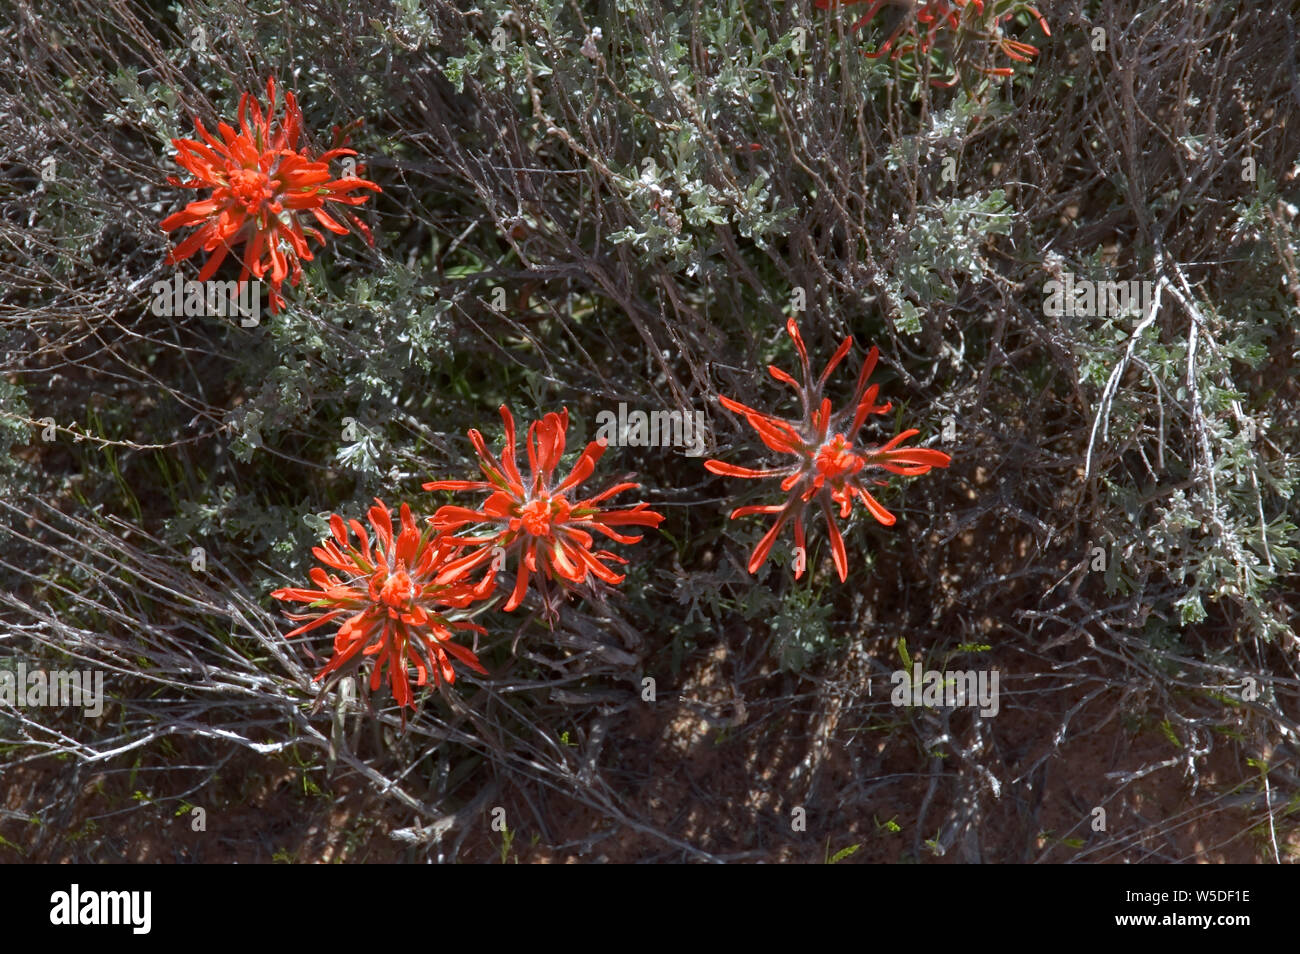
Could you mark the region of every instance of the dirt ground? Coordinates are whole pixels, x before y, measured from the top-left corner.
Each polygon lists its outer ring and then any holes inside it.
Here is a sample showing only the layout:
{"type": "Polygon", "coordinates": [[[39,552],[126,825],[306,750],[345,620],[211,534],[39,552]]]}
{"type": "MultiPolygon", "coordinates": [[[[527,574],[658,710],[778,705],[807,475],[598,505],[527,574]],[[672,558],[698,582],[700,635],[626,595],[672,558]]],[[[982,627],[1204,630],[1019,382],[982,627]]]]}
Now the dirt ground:
{"type": "MultiPolygon", "coordinates": [[[[1268,817],[1250,756],[1271,760],[1276,838],[1284,861],[1299,855],[1297,761],[1286,747],[1263,752],[1244,743],[1217,746],[1199,762],[1200,786],[1187,784],[1180,761],[1123,786],[1112,776],[1176,758],[1181,752],[1159,727],[1116,712],[1115,699],[1099,698],[1083,706],[1070,723],[1080,731],[1049,752],[1058,715],[1078,703],[1079,695],[1057,697],[1051,711],[1007,706],[993,721],[988,765],[998,784],[975,797],[973,812],[950,814],[959,795],[947,765],[927,802],[934,766],[895,733],[854,731],[863,710],[843,707],[844,721],[824,727],[825,745],[790,744],[809,737],[802,714],[782,707],[781,677],[767,697],[737,700],[727,677],[728,651],[721,645],[703,654],[674,697],[624,712],[601,756],[605,778],[617,783],[629,816],[645,818],[683,844],[736,861],[820,863],[843,849],[858,846],[842,863],[975,862],[1099,862],[1257,863],[1274,860],[1268,817]],[[924,804],[923,839],[931,839],[953,817],[964,817],[942,855],[927,847],[917,857],[915,825],[924,804]],[[1095,806],[1107,805],[1106,830],[1093,831],[1095,806]],[[806,830],[794,830],[798,807],[805,808],[806,830]]],[[[191,785],[184,751],[128,769],[70,771],[67,764],[50,760],[0,769],[3,785],[0,860],[58,862],[334,863],[423,861],[427,847],[398,843],[388,833],[427,822],[348,775],[303,774],[290,760],[231,750],[216,783],[198,793],[181,794],[191,785]],[[80,786],[71,817],[30,820],[71,783],[80,786]],[[196,832],[190,803],[206,805],[206,829],[196,832]]],[[[521,797],[516,791],[495,799],[514,822],[506,845],[485,810],[469,821],[469,832],[445,834],[444,852],[458,841],[461,862],[576,863],[692,860],[691,852],[561,795],[521,797]]],[[[887,694],[877,684],[871,696],[888,709],[887,694]]],[[[955,716],[954,731],[969,733],[971,727],[955,716]]]]}

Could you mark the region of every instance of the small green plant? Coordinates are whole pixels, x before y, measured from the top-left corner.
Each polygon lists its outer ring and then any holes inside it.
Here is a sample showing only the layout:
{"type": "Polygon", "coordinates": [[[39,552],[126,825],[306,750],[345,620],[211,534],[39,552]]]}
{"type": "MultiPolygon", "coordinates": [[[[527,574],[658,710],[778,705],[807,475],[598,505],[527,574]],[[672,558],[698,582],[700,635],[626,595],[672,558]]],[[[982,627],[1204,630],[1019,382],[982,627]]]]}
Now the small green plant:
{"type": "Polygon", "coordinates": [[[515,837],[515,833],[507,826],[501,831],[501,842],[499,848],[499,860],[502,865],[512,861],[517,864],[519,860],[517,856],[511,857],[511,851],[515,837]]]}
{"type": "Polygon", "coordinates": [[[841,849],[833,854],[830,854],[830,839],[827,840],[825,864],[836,864],[855,853],[860,849],[861,845],[856,843],[841,849]]]}

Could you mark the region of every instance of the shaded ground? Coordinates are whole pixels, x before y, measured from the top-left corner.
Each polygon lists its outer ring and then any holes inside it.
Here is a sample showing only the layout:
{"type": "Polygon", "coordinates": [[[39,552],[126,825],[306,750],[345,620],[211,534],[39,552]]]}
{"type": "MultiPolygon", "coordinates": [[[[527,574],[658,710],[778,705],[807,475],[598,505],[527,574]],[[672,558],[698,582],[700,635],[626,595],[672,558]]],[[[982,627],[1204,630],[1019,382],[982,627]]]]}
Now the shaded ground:
{"type": "MultiPolygon", "coordinates": [[[[914,715],[889,706],[886,680],[872,680],[875,725],[828,724],[825,744],[810,750],[787,742],[805,722],[781,692],[791,681],[776,675],[767,694],[738,701],[728,671],[735,661],[718,645],[696,666],[680,690],[616,716],[603,774],[658,827],[686,844],[740,861],[819,863],[843,848],[859,846],[844,862],[915,862],[917,808],[927,805],[921,839],[945,841],[943,856],[924,846],[921,860],[998,863],[1043,861],[1248,863],[1273,860],[1259,773],[1245,760],[1263,757],[1271,763],[1275,832],[1284,858],[1300,855],[1300,781],[1290,748],[1261,750],[1244,742],[1219,746],[1198,762],[1201,785],[1193,791],[1178,764],[1162,768],[1120,787],[1115,777],[1183,755],[1157,723],[1131,708],[1117,714],[1113,699],[1099,698],[1079,709],[1073,724],[1085,731],[1049,755],[1050,728],[1081,696],[1062,693],[1049,712],[1038,695],[1033,708],[1015,705],[1016,676],[1007,673],[1006,707],[992,722],[989,765],[1001,788],[996,798],[989,789],[963,814],[943,764],[875,729],[914,715]],[[1094,807],[1106,804],[1106,831],[1093,831],[1094,807]],[[806,831],[793,830],[797,807],[806,807],[806,831]]],[[[1,861],[253,862],[389,862],[422,860],[426,849],[392,840],[388,833],[414,824],[409,812],[342,773],[332,780],[293,767],[293,759],[230,751],[215,781],[205,787],[206,831],[195,831],[188,801],[173,794],[187,785],[184,769],[68,773],[65,763],[50,762],[5,768],[1,861]],[[72,784],[80,786],[73,815],[36,825],[27,820],[72,784]],[[50,825],[66,829],[66,837],[47,837],[50,825]]],[[[448,831],[443,849],[460,840],[459,860],[555,863],[689,860],[690,854],[559,795],[537,805],[511,796],[498,799],[512,830],[505,846],[487,810],[469,818],[467,832],[448,831]]],[[[175,752],[171,763],[184,766],[197,753],[175,752]]],[[[857,721],[862,710],[840,709],[857,721]]]]}

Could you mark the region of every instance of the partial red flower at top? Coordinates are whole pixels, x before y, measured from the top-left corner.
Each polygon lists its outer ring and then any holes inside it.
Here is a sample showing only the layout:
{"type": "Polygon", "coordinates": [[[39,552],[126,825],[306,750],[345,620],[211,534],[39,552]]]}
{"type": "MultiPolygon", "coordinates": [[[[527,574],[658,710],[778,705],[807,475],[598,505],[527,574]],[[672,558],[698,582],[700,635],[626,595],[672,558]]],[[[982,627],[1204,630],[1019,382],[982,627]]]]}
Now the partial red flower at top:
{"type": "MultiPolygon", "coordinates": [[[[378,185],[350,174],[336,179],[329,170],[329,160],[357,154],[350,148],[333,148],[313,159],[308,149],[297,145],[302,132],[302,115],[292,92],[286,92],[284,121],[276,121],[276,91],[273,77],[267,81],[268,106],[265,114],[252,94],[242,94],[238,110],[238,131],[223,121],[218,124],[219,139],[210,134],[196,116],[194,124],[201,141],[175,138],[176,162],[193,176],[188,182],[169,177],[169,183],[187,188],[213,190],[210,196],[193,202],[159,223],[165,233],[190,225],[199,227],[167,255],[166,264],[177,264],[201,249],[210,254],[198,277],[201,282],[210,279],[230,251],[243,243],[244,247],[240,286],[252,276],[260,280],[269,273],[269,304],[273,314],[283,306],[280,288],[286,277],[295,288],[302,275],[301,261],[314,258],[306,242],[308,235],[324,246],[326,239],[319,229],[302,223],[313,221],[336,235],[348,232],[330,213],[329,205],[360,206],[370,197],[356,190],[382,191],[378,185]]],[[[346,213],[373,246],[371,233],[356,216],[346,213]]]]}
{"type": "Polygon", "coordinates": [[[492,570],[503,569],[506,561],[517,562],[518,570],[513,591],[503,609],[514,610],[525,596],[531,574],[540,574],[539,585],[546,601],[546,580],[558,580],[562,586],[582,583],[590,575],[614,586],[626,579],[606,564],[610,561],[625,564],[629,561],[605,550],[593,551],[593,532],[625,545],[639,542],[643,537],[621,534],[612,528],[633,525],[657,528],[664,518],[643,503],[621,510],[602,509],[602,502],[639,484],[620,482],[591,497],[576,500],[576,487],[591,476],[607,445],[600,441],[589,443],[565,479],[556,483],[554,473],[564,454],[568,412],[549,413],[529,426],[526,445],[530,476],[525,480],[517,467],[515,422],[507,406],[499,407],[505,427],[505,444],[499,459],[490,452],[477,428],[468,431],[486,481],[441,480],[423,484],[425,490],[482,490],[491,492],[478,511],[448,504],[438,509],[429,522],[442,535],[470,525],[486,525],[484,531],[474,536],[447,536],[449,542],[478,548],[447,565],[442,577],[452,577],[492,560],[492,570]]]}
{"type": "MultiPolygon", "coordinates": [[[[946,29],[952,31],[957,43],[975,41],[996,47],[1010,59],[1027,63],[1040,52],[1036,47],[1007,37],[1002,26],[1021,11],[1026,11],[1034,17],[1046,35],[1051,35],[1047,22],[1038,10],[1022,0],[918,0],[815,0],[816,8],[825,9],[869,3],[866,12],[850,27],[855,32],[867,25],[884,9],[893,9],[897,18],[893,30],[875,51],[863,53],[870,58],[877,58],[893,51],[889,58],[896,60],[909,53],[929,55],[939,34],[946,29]]],[[[991,68],[977,65],[978,71],[988,75],[1009,76],[1015,71],[1010,67],[991,68]]],[[[955,75],[951,81],[934,83],[945,86],[954,85],[958,79],[955,75]]]]}
{"type": "Polygon", "coordinates": [[[277,600],[309,604],[307,614],[285,613],[293,621],[309,621],[285,635],[288,639],[338,620],[340,624],[334,640],[334,655],[314,678],[319,681],[334,671],[341,676],[357,669],[365,657],[374,657],[369,689],[378,690],[386,666],[392,695],[399,706],[415,708],[407,664],[415,667],[417,686],[425,686],[431,673],[435,682],[455,683],[453,658],[482,674],[487,674],[474,652],[452,641],[453,630],[485,631],[481,626],[462,620],[449,620],[442,610],[463,609],[490,596],[495,583],[490,573],[477,583],[468,582],[468,572],[449,575],[442,573],[457,547],[419,530],[407,504],[400,509],[400,532],[394,536],[390,510],[379,498],[366,514],[375,537],[373,541],[357,519],[346,524],[337,513],[329,519],[333,537],[311,551],[323,565],[344,574],[340,577],[317,566],[308,573],[317,589],[281,588],[270,594],[277,600]],[[356,546],[350,541],[349,527],[358,540],[356,546]]]}
{"type": "Polygon", "coordinates": [[[834,563],[842,582],[847,578],[848,561],[843,540],[831,507],[838,504],[840,518],[849,517],[855,496],[860,499],[874,518],[884,525],[893,525],[896,518],[873,497],[866,487],[870,483],[885,485],[885,481],[867,479],[874,470],[914,477],[926,473],[933,467],[948,467],[952,457],[935,449],[903,446],[903,442],[919,433],[916,429],[905,430],[883,445],[858,445],[857,436],[869,415],[889,413],[892,404],[876,405],[879,386],[867,384],[878,358],[879,350],[873,346],[862,366],[851,403],[833,415],[831,401],[822,394],[831,373],[852,348],[853,337],[846,338],[831,358],[820,377],[813,381],[807,351],[793,317],[785,325],[801,359],[803,385],[775,366],[767,368],[773,378],[792,387],[800,396],[804,416],[798,420],[787,420],[767,415],[722,395],[719,402],[730,411],[743,415],[770,449],[796,458],[790,464],[770,469],[751,469],[716,460],[707,460],[704,467],[717,475],[746,478],[782,477],[781,489],[788,494],[783,504],[741,506],[732,512],[731,519],[754,514],[774,514],[778,517],[753,551],[747,570],[752,574],[766,561],[782,529],[793,520],[796,548],[795,577],[803,575],[805,539],[803,517],[807,505],[815,501],[826,518],[834,563]]]}

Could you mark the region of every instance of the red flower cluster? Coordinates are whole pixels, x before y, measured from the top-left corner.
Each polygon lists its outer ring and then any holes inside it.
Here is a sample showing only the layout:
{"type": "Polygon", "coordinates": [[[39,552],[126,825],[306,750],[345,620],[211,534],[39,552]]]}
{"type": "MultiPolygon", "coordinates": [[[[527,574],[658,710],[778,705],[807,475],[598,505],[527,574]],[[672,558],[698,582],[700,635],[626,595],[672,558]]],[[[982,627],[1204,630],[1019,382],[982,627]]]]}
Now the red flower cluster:
{"type": "Polygon", "coordinates": [[[612,585],[625,579],[602,561],[628,562],[605,549],[593,552],[593,531],[624,545],[639,542],[643,537],[622,535],[611,528],[632,525],[656,527],[665,519],[642,502],[626,510],[604,510],[598,504],[619,493],[640,486],[634,483],[618,483],[591,497],[573,500],[575,487],[591,476],[606,447],[602,441],[589,443],[566,478],[554,485],[554,471],[563,457],[569,412],[547,414],[529,427],[526,445],[530,474],[526,483],[517,467],[515,421],[505,404],[499,408],[505,427],[505,443],[500,460],[491,453],[476,428],[467,433],[477,452],[486,481],[442,480],[423,484],[425,490],[491,490],[479,511],[451,505],[441,507],[429,521],[439,533],[449,533],[471,524],[486,524],[489,529],[481,535],[449,538],[455,543],[479,548],[447,567],[443,574],[449,578],[494,558],[493,571],[512,558],[518,567],[514,588],[504,608],[507,612],[517,607],[525,595],[530,574],[544,573],[540,581],[560,579],[561,584],[582,584],[590,574],[612,585]]]}
{"type": "MultiPolygon", "coordinates": [[[[213,194],[164,219],[160,226],[165,233],[187,226],[200,226],[166,257],[166,264],[177,264],[201,249],[211,254],[198,275],[200,282],[209,279],[234,247],[245,245],[240,283],[270,274],[269,304],[273,314],[283,306],[280,288],[286,277],[295,288],[302,275],[301,261],[314,258],[305,240],[310,236],[323,246],[326,238],[316,227],[303,227],[302,217],[309,213],[318,225],[339,235],[348,230],[327,212],[329,203],[358,207],[369,197],[351,194],[360,189],[383,191],[374,183],[352,175],[335,179],[329,171],[329,159],[357,154],[351,148],[333,148],[313,159],[308,149],[297,146],[302,132],[302,115],[292,91],[285,94],[285,119],[275,123],[276,99],[274,78],[267,81],[268,106],[265,115],[254,97],[245,92],[238,107],[238,131],[223,121],[218,126],[220,140],[209,133],[198,118],[193,119],[200,140],[175,139],[176,162],[193,175],[187,182],[169,176],[170,184],[196,189],[211,189],[213,194]]],[[[351,212],[347,215],[373,245],[369,230],[351,212]]]]}
{"type": "Polygon", "coordinates": [[[389,509],[378,498],[367,516],[375,537],[373,542],[360,522],[331,516],[332,537],[312,552],[323,565],[344,574],[341,578],[318,567],[309,571],[315,589],[282,588],[271,593],[275,599],[309,604],[306,614],[285,613],[290,619],[307,622],[286,635],[287,639],[339,620],[333,656],[315,678],[353,672],[366,657],[375,657],[369,688],[378,690],[386,666],[393,698],[402,706],[415,708],[407,664],[415,666],[417,685],[455,682],[453,657],[481,674],[486,672],[473,652],[451,641],[454,630],[486,631],[476,624],[448,617],[448,610],[463,610],[492,596],[496,571],[510,554],[518,560],[518,577],[505,609],[516,609],[525,594],[530,572],[566,585],[583,583],[590,575],[615,585],[625,578],[605,564],[628,561],[605,550],[592,551],[594,531],[621,543],[638,543],[642,537],[623,535],[611,528],[629,525],[657,527],[664,518],[642,503],[625,510],[601,510],[600,502],[638,485],[621,482],[588,499],[572,500],[574,488],[591,475],[606,446],[597,442],[588,445],[565,480],[553,485],[554,472],[564,453],[568,413],[548,414],[529,427],[527,449],[531,478],[525,483],[517,467],[514,422],[506,406],[500,409],[506,425],[506,446],[500,460],[489,452],[478,430],[469,431],[487,481],[433,481],[424,489],[493,490],[479,511],[453,506],[441,507],[421,533],[407,505],[400,507],[400,531],[395,537],[389,509]],[[451,532],[473,522],[492,525],[492,531],[476,537],[458,537],[451,532]],[[491,559],[493,563],[478,582],[470,581],[471,572],[491,559]],[[349,527],[359,543],[351,543],[349,527]]]}
{"type": "MultiPolygon", "coordinates": [[[[821,10],[870,2],[867,12],[852,24],[851,29],[856,31],[867,25],[887,6],[907,6],[909,10],[901,14],[894,29],[877,50],[863,53],[870,58],[877,58],[893,51],[890,58],[896,60],[908,53],[929,54],[939,33],[948,28],[961,39],[979,39],[995,46],[1010,59],[1028,63],[1040,51],[1032,45],[1011,39],[1004,34],[1003,24],[1022,10],[1033,15],[1046,35],[1051,36],[1047,22],[1036,8],[1019,0],[915,0],[900,4],[894,0],[816,0],[815,6],[821,10]],[[894,46],[903,37],[905,41],[894,46]]],[[[976,68],[987,75],[1010,76],[1015,71],[1010,67],[976,68]]],[[[936,85],[952,85],[958,80],[955,76],[950,82],[936,85]]]]}
{"type": "Polygon", "coordinates": [[[706,469],[718,475],[746,478],[782,477],[781,488],[788,496],[783,504],[743,506],[732,512],[732,519],[758,513],[779,515],[753,552],[747,569],[753,574],[766,560],[783,527],[793,519],[796,545],[796,578],[802,575],[805,540],[803,517],[807,504],[816,500],[828,524],[833,558],[841,581],[846,580],[848,563],[843,539],[831,509],[838,503],[840,519],[849,516],[855,495],[881,524],[892,525],[896,518],[868,492],[866,474],[875,469],[907,476],[923,475],[933,467],[948,467],[950,455],[934,449],[901,446],[904,441],[920,432],[914,429],[905,430],[884,445],[859,447],[855,439],[869,415],[889,413],[892,404],[876,405],[879,386],[867,382],[878,360],[878,349],[873,347],[862,366],[851,404],[832,415],[830,399],[821,395],[828,378],[852,347],[853,337],[845,338],[817,380],[812,379],[808,353],[792,317],[785,326],[801,358],[803,385],[775,366],[768,369],[774,379],[789,385],[799,394],[803,409],[802,420],[790,421],[767,415],[724,396],[719,400],[727,409],[743,415],[770,449],[797,458],[785,467],[760,470],[741,467],[718,460],[705,461],[706,469]]]}
{"type": "Polygon", "coordinates": [[[378,498],[367,515],[376,540],[372,541],[360,521],[349,521],[359,545],[353,546],[342,517],[333,514],[330,521],[333,537],[312,552],[325,565],[346,575],[342,579],[318,567],[308,574],[318,589],[281,588],[270,594],[277,600],[308,603],[312,613],[285,613],[291,620],[309,621],[286,635],[288,639],[342,618],[334,643],[334,655],[315,677],[318,681],[336,670],[341,675],[354,671],[366,656],[376,657],[369,684],[372,691],[378,689],[386,665],[393,698],[402,706],[415,706],[408,678],[408,662],[415,667],[419,687],[425,685],[431,672],[436,686],[440,678],[451,685],[456,681],[451,656],[481,673],[487,673],[473,652],[451,641],[453,630],[487,631],[466,621],[450,621],[441,610],[462,609],[490,595],[494,582],[489,574],[474,585],[462,574],[447,580],[439,579],[456,547],[426,531],[421,534],[406,504],[400,510],[401,531],[395,538],[389,508],[378,498]]]}

